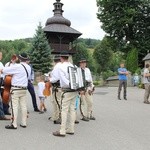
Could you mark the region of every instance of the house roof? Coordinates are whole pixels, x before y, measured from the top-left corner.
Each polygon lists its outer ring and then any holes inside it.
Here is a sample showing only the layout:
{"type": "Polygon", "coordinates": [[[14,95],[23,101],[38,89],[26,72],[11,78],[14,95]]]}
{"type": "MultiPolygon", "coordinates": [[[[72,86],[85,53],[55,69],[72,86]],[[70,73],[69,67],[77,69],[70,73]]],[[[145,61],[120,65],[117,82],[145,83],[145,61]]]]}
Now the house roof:
{"type": "Polygon", "coordinates": [[[148,60],[150,60],[150,53],[148,53],[143,59],[143,61],[148,60]]]}
{"type": "Polygon", "coordinates": [[[74,34],[79,36],[83,33],[80,33],[80,32],[76,30],[71,27],[64,24],[52,24],[44,27],[44,32],[59,33],[61,33],[74,34]]]}
{"type": "Polygon", "coordinates": [[[117,80],[118,80],[118,76],[110,76],[112,77],[108,77],[106,80],[106,81],[117,80]]]}

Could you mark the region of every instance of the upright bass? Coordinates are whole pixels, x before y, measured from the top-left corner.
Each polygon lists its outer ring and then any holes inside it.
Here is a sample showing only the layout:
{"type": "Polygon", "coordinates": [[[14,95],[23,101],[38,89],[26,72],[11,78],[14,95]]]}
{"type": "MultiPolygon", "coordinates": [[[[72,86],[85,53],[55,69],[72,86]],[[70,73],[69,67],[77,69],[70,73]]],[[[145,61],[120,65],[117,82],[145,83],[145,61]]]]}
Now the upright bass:
{"type": "Polygon", "coordinates": [[[11,84],[12,76],[10,75],[6,75],[4,79],[4,88],[2,92],[2,100],[4,104],[8,104],[10,100],[10,94],[11,84]]]}

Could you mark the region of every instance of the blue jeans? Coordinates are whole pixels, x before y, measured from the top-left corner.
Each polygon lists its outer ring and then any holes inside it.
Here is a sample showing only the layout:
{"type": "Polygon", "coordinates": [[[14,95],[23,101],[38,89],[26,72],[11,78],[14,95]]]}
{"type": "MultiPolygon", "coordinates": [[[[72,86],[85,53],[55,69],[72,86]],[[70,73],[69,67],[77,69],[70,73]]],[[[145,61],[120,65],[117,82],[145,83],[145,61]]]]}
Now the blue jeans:
{"type": "Polygon", "coordinates": [[[5,115],[3,109],[3,104],[0,99],[0,117],[5,117],[5,115]]]}
{"type": "Polygon", "coordinates": [[[32,102],[34,110],[38,109],[36,101],[36,97],[33,84],[32,85],[31,81],[28,81],[28,87],[27,87],[30,94],[32,98],[32,102]]]}

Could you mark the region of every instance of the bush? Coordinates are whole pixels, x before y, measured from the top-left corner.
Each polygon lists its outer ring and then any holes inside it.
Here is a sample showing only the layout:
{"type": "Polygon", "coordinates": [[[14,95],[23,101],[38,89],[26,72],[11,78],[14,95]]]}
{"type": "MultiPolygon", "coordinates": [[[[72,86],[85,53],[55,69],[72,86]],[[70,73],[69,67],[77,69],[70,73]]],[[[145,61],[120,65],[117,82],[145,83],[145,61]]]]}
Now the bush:
{"type": "Polygon", "coordinates": [[[117,73],[110,70],[107,71],[102,73],[103,80],[105,80],[109,77],[118,75],[117,74],[117,73]]]}

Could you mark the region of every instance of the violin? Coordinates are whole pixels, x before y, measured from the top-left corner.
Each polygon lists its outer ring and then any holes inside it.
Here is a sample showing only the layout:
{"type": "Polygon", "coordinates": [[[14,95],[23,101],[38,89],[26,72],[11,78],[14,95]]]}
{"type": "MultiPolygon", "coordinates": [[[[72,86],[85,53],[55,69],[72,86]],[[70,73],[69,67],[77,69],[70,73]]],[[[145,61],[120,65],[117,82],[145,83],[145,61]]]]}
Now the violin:
{"type": "Polygon", "coordinates": [[[50,91],[51,85],[51,84],[48,80],[45,84],[45,88],[43,92],[43,95],[46,96],[50,96],[51,94],[51,89],[50,91]]]}
{"type": "Polygon", "coordinates": [[[4,90],[2,92],[2,100],[4,104],[8,104],[10,100],[10,94],[11,84],[12,76],[10,75],[6,75],[4,79],[4,90]]]}

